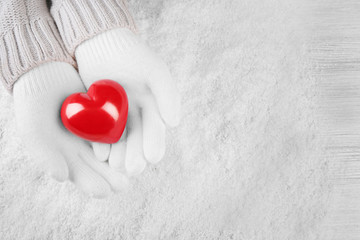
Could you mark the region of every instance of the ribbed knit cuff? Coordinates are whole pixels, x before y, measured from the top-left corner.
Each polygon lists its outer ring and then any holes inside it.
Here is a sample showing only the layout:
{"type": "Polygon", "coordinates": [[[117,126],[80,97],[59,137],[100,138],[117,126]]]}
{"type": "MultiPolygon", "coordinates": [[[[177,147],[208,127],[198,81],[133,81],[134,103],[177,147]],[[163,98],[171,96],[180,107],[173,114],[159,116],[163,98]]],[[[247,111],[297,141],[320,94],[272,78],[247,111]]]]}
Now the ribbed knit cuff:
{"type": "Polygon", "coordinates": [[[126,5],[125,0],[54,0],[51,13],[57,25],[68,52],[74,57],[75,48],[83,42],[105,31],[116,28],[127,28],[135,32],[136,28],[133,19],[130,14],[126,5]]]}
{"type": "Polygon", "coordinates": [[[55,61],[66,62],[75,65],[73,58],[68,54],[64,46],[52,19],[46,18],[41,18],[37,20],[17,26],[10,31],[3,33],[0,37],[0,76],[5,85],[6,88],[11,92],[15,82],[20,76],[39,65],[46,62],[55,61]]]}

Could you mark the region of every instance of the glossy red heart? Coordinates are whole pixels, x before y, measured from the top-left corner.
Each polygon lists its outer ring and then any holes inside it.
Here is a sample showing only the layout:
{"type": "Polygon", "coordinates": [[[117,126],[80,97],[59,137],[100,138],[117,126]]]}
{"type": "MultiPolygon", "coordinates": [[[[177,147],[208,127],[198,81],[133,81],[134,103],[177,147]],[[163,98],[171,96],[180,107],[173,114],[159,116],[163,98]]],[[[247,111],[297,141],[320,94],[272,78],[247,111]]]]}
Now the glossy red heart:
{"type": "Polygon", "coordinates": [[[61,110],[61,118],[64,125],[70,132],[80,137],[89,141],[112,144],[119,141],[126,125],[128,113],[128,101],[126,93],[123,87],[115,81],[109,80],[101,80],[92,84],[86,93],[76,93],[69,96],[63,103],[61,110]]]}

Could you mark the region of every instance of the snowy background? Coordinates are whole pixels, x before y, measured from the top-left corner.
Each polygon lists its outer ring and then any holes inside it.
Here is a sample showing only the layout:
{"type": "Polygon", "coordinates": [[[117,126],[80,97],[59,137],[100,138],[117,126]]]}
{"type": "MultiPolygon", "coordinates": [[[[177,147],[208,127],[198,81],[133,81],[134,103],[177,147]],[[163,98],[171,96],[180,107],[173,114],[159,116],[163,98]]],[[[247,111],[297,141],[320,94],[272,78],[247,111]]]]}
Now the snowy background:
{"type": "Polygon", "coordinates": [[[168,131],[166,157],[160,164],[148,167],[144,174],[132,180],[132,189],[105,200],[91,199],[81,193],[70,183],[60,184],[41,174],[26,153],[16,133],[12,99],[2,87],[0,94],[0,239],[216,239],[263,240],[360,239],[360,126],[360,107],[355,106],[360,97],[359,64],[360,44],[360,4],[355,0],[344,1],[337,0],[319,1],[283,0],[183,0],[161,0],[147,1],[131,0],[129,5],[137,22],[140,35],[168,62],[182,94],[183,112],[181,126],[168,131]]]}

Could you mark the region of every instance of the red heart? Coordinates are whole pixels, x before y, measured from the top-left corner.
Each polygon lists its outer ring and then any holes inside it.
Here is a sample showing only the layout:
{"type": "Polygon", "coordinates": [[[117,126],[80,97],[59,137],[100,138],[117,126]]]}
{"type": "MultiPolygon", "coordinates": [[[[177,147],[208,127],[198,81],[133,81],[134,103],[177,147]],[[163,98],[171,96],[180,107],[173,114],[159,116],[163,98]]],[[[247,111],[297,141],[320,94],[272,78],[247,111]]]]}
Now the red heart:
{"type": "Polygon", "coordinates": [[[69,131],[78,136],[89,141],[96,142],[106,143],[110,144],[118,142],[124,130],[127,121],[128,109],[128,101],[126,93],[122,86],[116,82],[111,80],[100,80],[91,85],[87,93],[76,93],[69,96],[64,102],[61,109],[61,118],[64,125],[69,131]]]}

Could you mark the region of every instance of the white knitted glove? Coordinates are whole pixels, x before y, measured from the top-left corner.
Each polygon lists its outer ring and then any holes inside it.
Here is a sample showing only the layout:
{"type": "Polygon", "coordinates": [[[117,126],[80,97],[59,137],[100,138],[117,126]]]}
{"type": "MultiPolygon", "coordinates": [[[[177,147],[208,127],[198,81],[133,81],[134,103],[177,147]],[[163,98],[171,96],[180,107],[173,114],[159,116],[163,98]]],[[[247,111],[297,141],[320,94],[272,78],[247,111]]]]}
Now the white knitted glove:
{"type": "Polygon", "coordinates": [[[60,117],[60,107],[67,96],[76,92],[84,92],[85,90],[77,72],[70,64],[62,62],[50,62],[42,65],[24,74],[14,85],[14,97],[15,111],[18,128],[18,130],[22,137],[27,148],[42,169],[59,181],[63,181],[69,178],[76,186],[86,193],[95,197],[106,197],[112,190],[117,191],[127,186],[127,178],[96,159],[90,144],[73,135],[63,127],[60,117]]]}
{"type": "Polygon", "coordinates": [[[179,123],[180,115],[180,96],[165,63],[152,51],[132,32],[125,28],[117,28],[98,35],[93,38],[82,43],[76,50],[75,54],[79,69],[80,75],[87,88],[94,82],[101,79],[111,79],[116,81],[124,87],[128,95],[129,101],[129,111],[126,136],[122,137],[120,141],[112,146],[103,144],[94,144],[94,151],[98,158],[109,161],[111,167],[118,169],[125,165],[125,169],[131,175],[142,173],[146,165],[146,160],[151,163],[156,163],[163,157],[165,150],[165,124],[175,126],[179,123]]]}

